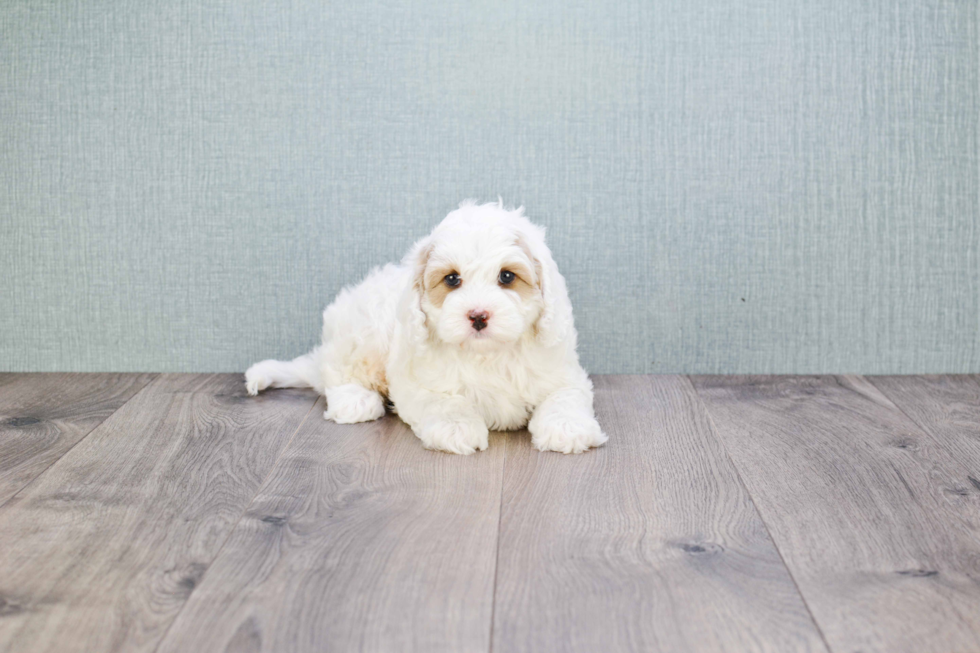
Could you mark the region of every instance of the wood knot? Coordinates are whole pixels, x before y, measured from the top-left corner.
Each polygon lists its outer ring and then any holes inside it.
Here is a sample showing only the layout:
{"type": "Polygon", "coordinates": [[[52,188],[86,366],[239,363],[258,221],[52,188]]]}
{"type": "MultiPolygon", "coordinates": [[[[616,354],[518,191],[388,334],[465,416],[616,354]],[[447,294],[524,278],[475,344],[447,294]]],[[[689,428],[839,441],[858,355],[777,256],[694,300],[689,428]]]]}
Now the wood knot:
{"type": "Polygon", "coordinates": [[[0,596],[0,616],[7,616],[17,614],[24,611],[24,607],[18,602],[11,598],[0,596]]]}
{"type": "Polygon", "coordinates": [[[39,423],[43,420],[33,417],[14,417],[3,422],[7,426],[15,428],[21,428],[31,426],[39,423]]]}
{"type": "Polygon", "coordinates": [[[207,569],[207,565],[199,562],[193,562],[188,564],[186,568],[181,574],[177,584],[179,589],[183,594],[188,595],[195,589],[200,582],[207,569]]]}
{"type": "Polygon", "coordinates": [[[239,404],[255,398],[245,394],[237,393],[217,393],[213,397],[221,403],[230,404],[239,404]]]}
{"type": "Polygon", "coordinates": [[[671,546],[678,548],[691,555],[696,555],[717,554],[723,551],[723,547],[717,544],[711,542],[693,541],[680,541],[671,543],[671,546]]]}
{"type": "Polygon", "coordinates": [[[911,569],[907,570],[901,570],[895,573],[903,576],[912,577],[929,577],[938,575],[939,572],[935,570],[915,569],[911,569]]]}

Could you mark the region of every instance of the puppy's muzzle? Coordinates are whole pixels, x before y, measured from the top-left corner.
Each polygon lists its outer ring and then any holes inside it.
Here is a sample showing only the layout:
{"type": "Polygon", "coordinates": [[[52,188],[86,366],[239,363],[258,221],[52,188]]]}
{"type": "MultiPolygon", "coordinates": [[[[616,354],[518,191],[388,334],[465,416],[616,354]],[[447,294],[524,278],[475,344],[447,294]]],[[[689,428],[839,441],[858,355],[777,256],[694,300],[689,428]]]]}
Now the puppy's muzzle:
{"type": "Polygon", "coordinates": [[[471,326],[478,332],[487,327],[487,323],[491,315],[487,311],[477,310],[473,310],[468,312],[467,316],[471,322],[471,326]]]}

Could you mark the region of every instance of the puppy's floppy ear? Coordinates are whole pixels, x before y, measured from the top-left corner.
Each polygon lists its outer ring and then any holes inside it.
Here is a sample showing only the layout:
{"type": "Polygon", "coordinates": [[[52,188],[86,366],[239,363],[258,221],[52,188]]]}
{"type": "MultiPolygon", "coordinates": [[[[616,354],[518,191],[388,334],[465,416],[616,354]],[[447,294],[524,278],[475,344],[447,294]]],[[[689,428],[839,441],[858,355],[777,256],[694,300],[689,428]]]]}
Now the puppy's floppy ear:
{"type": "Polygon", "coordinates": [[[542,295],[543,309],[535,326],[539,340],[546,346],[554,346],[566,340],[573,331],[573,316],[565,282],[545,242],[545,232],[542,227],[529,223],[521,232],[520,242],[526,249],[534,262],[538,285],[542,295]]]}
{"type": "Polygon", "coordinates": [[[425,291],[424,284],[424,274],[433,246],[431,236],[417,242],[403,260],[402,264],[409,269],[410,279],[399,307],[399,316],[407,336],[415,345],[422,345],[428,337],[428,331],[426,325],[426,315],[422,309],[422,299],[425,291]]]}

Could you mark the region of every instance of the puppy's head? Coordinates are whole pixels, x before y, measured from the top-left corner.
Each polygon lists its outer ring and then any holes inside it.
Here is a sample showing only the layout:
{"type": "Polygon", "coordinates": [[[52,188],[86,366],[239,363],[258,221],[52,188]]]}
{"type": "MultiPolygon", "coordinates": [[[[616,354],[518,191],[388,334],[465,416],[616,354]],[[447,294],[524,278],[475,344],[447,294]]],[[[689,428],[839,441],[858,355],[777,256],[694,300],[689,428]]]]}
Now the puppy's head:
{"type": "Polygon", "coordinates": [[[572,317],[564,282],[544,241],[544,230],[523,217],[523,208],[508,212],[499,204],[478,205],[466,201],[458,209],[450,213],[430,236],[416,244],[406,261],[413,269],[413,281],[409,290],[419,339],[434,338],[445,343],[476,351],[487,352],[516,342],[527,334],[547,346],[557,344],[571,332],[572,317]]]}

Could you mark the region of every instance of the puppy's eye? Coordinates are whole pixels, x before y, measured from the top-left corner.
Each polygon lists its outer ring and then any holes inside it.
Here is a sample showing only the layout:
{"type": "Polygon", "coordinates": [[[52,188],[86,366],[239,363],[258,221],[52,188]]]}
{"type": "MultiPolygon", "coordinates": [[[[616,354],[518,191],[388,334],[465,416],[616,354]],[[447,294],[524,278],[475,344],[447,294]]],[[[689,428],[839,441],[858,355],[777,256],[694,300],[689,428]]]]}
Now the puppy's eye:
{"type": "Polygon", "coordinates": [[[508,270],[501,270],[499,277],[499,282],[503,285],[510,285],[516,279],[516,275],[512,272],[508,270]]]}
{"type": "Polygon", "coordinates": [[[453,288],[459,286],[461,282],[460,276],[456,273],[452,273],[444,277],[444,283],[448,286],[453,288]]]}

